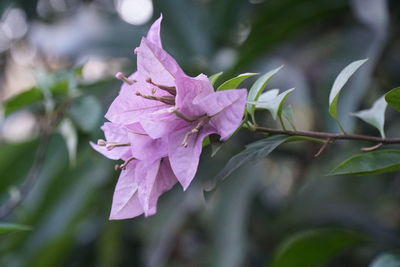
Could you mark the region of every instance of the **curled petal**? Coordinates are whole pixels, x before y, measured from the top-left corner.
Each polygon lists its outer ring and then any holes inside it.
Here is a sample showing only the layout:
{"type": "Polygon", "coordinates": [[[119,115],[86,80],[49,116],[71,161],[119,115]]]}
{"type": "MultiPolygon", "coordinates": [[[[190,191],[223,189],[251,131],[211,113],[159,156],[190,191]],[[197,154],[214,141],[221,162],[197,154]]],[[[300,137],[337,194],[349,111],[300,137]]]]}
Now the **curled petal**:
{"type": "Polygon", "coordinates": [[[170,56],[167,52],[157,45],[146,38],[142,38],[141,44],[138,49],[137,62],[138,71],[144,75],[151,78],[153,82],[166,86],[174,86],[176,77],[185,76],[183,71],[173,57],[170,56]]]}
{"type": "Polygon", "coordinates": [[[144,212],[145,216],[149,216],[152,215],[149,204],[149,200],[151,192],[156,181],[157,176],[159,172],[160,164],[161,159],[157,159],[157,160],[153,162],[145,161],[138,161],[137,166],[135,173],[136,178],[137,176],[138,184],[138,196],[144,212]]]}
{"type": "Polygon", "coordinates": [[[177,94],[176,99],[176,107],[183,113],[189,116],[193,116],[200,115],[203,111],[199,109],[195,106],[193,102],[196,97],[203,97],[214,92],[211,84],[206,76],[202,74],[194,78],[190,77],[180,77],[176,79],[177,94]]]}
{"type": "Polygon", "coordinates": [[[161,48],[162,48],[162,45],[160,37],[160,26],[163,18],[162,13],[159,18],[153,23],[149,30],[147,34],[147,39],[157,45],[161,48]]]}
{"type": "Polygon", "coordinates": [[[198,134],[194,134],[189,137],[187,141],[187,146],[183,146],[182,143],[186,134],[192,129],[190,126],[174,132],[170,135],[168,140],[169,146],[168,148],[169,152],[169,158],[171,165],[173,171],[185,191],[188,188],[196,173],[202,148],[203,139],[208,135],[215,132],[214,130],[207,126],[201,129],[198,134]]]}
{"type": "Polygon", "coordinates": [[[140,215],[144,212],[138,197],[138,192],[137,194],[138,186],[136,180],[135,181],[136,176],[134,175],[135,171],[136,164],[131,162],[126,169],[122,171],[117,183],[114,194],[113,199],[110,217],[110,220],[115,220],[132,218],[140,215]]]}
{"type": "Polygon", "coordinates": [[[212,117],[210,123],[221,137],[221,140],[226,140],[239,126],[242,120],[246,103],[247,91],[244,89],[237,90],[231,90],[221,91],[213,93],[201,98],[197,98],[196,102],[199,107],[206,112],[208,116],[212,117]]]}
{"type": "Polygon", "coordinates": [[[157,202],[159,197],[165,192],[169,190],[177,183],[177,179],[172,170],[168,158],[163,158],[157,160],[153,162],[145,161],[138,163],[136,175],[139,179],[138,195],[144,211],[145,216],[150,216],[156,213],[157,207],[157,202]]]}

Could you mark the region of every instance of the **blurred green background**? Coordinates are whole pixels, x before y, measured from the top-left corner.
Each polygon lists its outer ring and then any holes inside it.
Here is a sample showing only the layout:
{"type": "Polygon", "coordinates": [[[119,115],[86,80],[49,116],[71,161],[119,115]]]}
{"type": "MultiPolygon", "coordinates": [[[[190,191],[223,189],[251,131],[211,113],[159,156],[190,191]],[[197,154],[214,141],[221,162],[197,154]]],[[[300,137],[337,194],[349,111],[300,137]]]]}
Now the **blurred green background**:
{"type": "MultiPolygon", "coordinates": [[[[264,73],[283,64],[284,68],[269,83],[268,88],[297,88],[288,100],[295,111],[295,122],[298,129],[336,131],[335,122],[328,117],[327,106],[329,91],[335,77],[343,67],[354,60],[369,58],[368,62],[345,89],[339,103],[340,115],[346,130],[378,136],[375,129],[352,118],[348,113],[367,107],[377,98],[400,83],[400,2],[395,0],[162,0],[0,0],[0,99],[4,101],[32,87],[47,88],[53,98],[21,110],[4,115],[0,120],[0,204],[18,198],[18,190],[32,166],[39,143],[40,114],[69,98],[69,109],[61,115],[62,125],[54,130],[49,139],[41,173],[22,203],[2,221],[19,223],[31,226],[32,230],[0,235],[0,267],[91,266],[227,266],[306,266],[400,266],[397,254],[400,244],[400,173],[351,177],[331,177],[326,175],[333,167],[367,144],[338,141],[317,158],[313,157],[319,146],[308,143],[284,145],[266,159],[242,168],[221,184],[207,201],[203,198],[203,188],[235,153],[263,136],[243,130],[228,141],[215,157],[211,158],[211,148],[205,147],[196,180],[185,193],[178,185],[161,197],[156,216],[122,221],[108,221],[113,191],[119,173],[113,170],[114,163],[89,148],[88,142],[103,137],[99,127],[105,121],[103,115],[122,84],[112,77],[118,70],[128,74],[136,69],[133,50],[158,15],[163,13],[162,34],[164,48],[172,54],[189,75],[223,73],[221,81],[244,72],[264,73]],[[299,247],[284,253],[289,243],[299,247]],[[69,71],[78,68],[79,75],[69,71]]],[[[386,130],[388,136],[399,137],[400,121],[394,110],[388,108],[386,130]]],[[[271,127],[277,126],[267,113],[259,112],[259,120],[271,127]]]]}

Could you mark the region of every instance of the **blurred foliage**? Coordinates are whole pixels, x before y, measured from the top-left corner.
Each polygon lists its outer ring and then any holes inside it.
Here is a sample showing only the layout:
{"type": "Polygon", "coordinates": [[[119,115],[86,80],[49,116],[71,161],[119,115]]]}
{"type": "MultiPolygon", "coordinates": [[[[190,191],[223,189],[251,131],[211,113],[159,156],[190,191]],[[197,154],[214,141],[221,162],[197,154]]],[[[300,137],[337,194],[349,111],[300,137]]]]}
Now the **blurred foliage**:
{"type": "MultiPolygon", "coordinates": [[[[0,224],[11,222],[32,227],[32,231],[17,231],[0,235],[0,266],[108,266],[266,266],[285,267],[298,258],[311,260],[295,266],[310,266],[310,262],[334,266],[398,266],[400,210],[400,177],[398,172],[381,175],[345,177],[324,175],[332,168],[359,151],[365,144],[343,142],[327,149],[318,159],[313,158],[319,146],[307,143],[285,145],[255,165],[245,164],[217,187],[210,199],[205,204],[202,190],[233,156],[243,150],[244,146],[262,138],[260,134],[240,131],[211,159],[211,148],[205,148],[196,181],[185,193],[178,186],[160,198],[157,214],[152,217],[121,221],[107,221],[117,175],[112,163],[91,150],[87,142],[102,138],[100,128],[106,108],[118,93],[120,84],[108,71],[132,72],[135,68],[133,50],[150,24],[132,26],[121,20],[115,10],[113,1],[102,0],[48,1],[5,0],[0,2],[2,21],[11,7],[24,9],[28,27],[26,35],[14,40],[0,53],[3,84],[19,79],[20,70],[11,68],[16,65],[15,50],[21,43],[38,53],[28,69],[35,70],[36,86],[3,101],[3,109],[7,117],[2,121],[0,159],[0,202],[4,203],[11,198],[18,198],[18,188],[27,177],[40,142],[37,127],[23,141],[13,142],[6,139],[7,122],[16,118],[22,105],[34,116],[36,125],[53,119],[57,122],[51,134],[40,176],[22,204],[0,224]],[[93,58],[105,64],[101,73],[94,79],[85,74],[93,58]],[[69,122],[68,131],[58,129],[59,122],[66,117],[69,122]],[[53,3],[65,3],[60,9],[53,3]],[[59,115],[55,119],[47,116],[55,113],[59,115]]],[[[330,86],[339,70],[355,59],[370,58],[344,92],[338,104],[338,117],[344,120],[344,129],[375,135],[377,130],[358,122],[346,114],[369,107],[380,96],[400,84],[398,51],[400,47],[400,5],[398,1],[370,0],[271,0],[267,1],[211,0],[154,0],[153,20],[162,12],[164,16],[162,32],[164,47],[173,54],[188,74],[225,72],[214,76],[217,87],[229,78],[244,72],[264,73],[283,64],[284,68],[268,83],[268,88],[297,88],[287,101],[293,108],[294,121],[298,129],[337,130],[326,109],[330,86]]],[[[400,126],[399,115],[393,109],[387,112],[386,135],[398,137],[400,126]]],[[[266,112],[254,114],[259,124],[274,124],[266,112]]],[[[250,77],[239,86],[248,88],[255,78],[250,77]]],[[[393,107],[398,107],[394,91],[386,97],[392,97],[393,107]]]]}

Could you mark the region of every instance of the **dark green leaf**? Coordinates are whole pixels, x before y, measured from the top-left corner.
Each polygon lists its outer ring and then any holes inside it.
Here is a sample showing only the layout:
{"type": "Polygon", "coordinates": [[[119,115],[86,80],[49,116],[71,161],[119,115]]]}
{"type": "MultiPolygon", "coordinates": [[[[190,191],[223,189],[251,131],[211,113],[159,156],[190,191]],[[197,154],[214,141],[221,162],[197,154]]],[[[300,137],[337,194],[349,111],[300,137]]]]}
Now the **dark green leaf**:
{"type": "Polygon", "coordinates": [[[376,174],[389,172],[393,171],[400,170],[400,150],[379,150],[377,151],[367,152],[355,155],[339,164],[338,166],[329,173],[329,175],[351,175],[372,174],[376,174]]]}
{"type": "Polygon", "coordinates": [[[238,168],[247,163],[256,163],[260,159],[265,157],[273,151],[276,147],[285,142],[289,137],[285,135],[274,135],[247,145],[243,151],[236,155],[231,158],[225,166],[218,174],[215,178],[215,183],[205,190],[208,191],[212,190],[218,182],[223,180],[227,177],[238,168]]]}
{"type": "Polygon", "coordinates": [[[8,99],[3,103],[5,115],[8,115],[19,110],[28,106],[43,99],[43,95],[41,91],[36,87],[34,87],[30,89],[12,97],[8,99]]]}
{"type": "Polygon", "coordinates": [[[18,224],[12,223],[0,223],[0,234],[4,234],[17,231],[28,231],[32,229],[30,226],[18,224]]]}
{"type": "Polygon", "coordinates": [[[279,247],[271,265],[273,267],[306,267],[323,266],[329,262],[333,258],[344,251],[359,244],[364,240],[361,235],[352,231],[341,229],[318,229],[316,230],[310,230],[295,234],[283,242],[279,247]]]}
{"type": "Polygon", "coordinates": [[[399,87],[392,89],[392,90],[385,94],[385,99],[390,106],[400,112],[400,87],[399,87]]]}
{"type": "Polygon", "coordinates": [[[100,103],[95,97],[91,96],[85,96],[76,99],[71,106],[69,110],[69,114],[74,123],[77,125],[80,130],[87,133],[93,131],[97,127],[102,114],[102,108],[100,103]]]}
{"type": "Polygon", "coordinates": [[[245,73],[238,75],[239,76],[233,78],[226,81],[218,87],[216,91],[219,91],[231,89],[236,89],[242,82],[248,78],[259,74],[257,73],[245,73]]]}

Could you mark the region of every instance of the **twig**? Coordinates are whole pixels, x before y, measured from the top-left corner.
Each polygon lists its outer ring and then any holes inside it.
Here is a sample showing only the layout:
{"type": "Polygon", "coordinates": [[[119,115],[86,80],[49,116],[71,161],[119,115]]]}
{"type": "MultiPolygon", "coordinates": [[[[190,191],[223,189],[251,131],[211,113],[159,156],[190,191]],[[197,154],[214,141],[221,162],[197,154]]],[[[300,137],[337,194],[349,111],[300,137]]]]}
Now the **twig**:
{"type": "Polygon", "coordinates": [[[326,139],[326,140],[319,150],[314,156],[315,157],[317,157],[325,150],[327,146],[333,142],[334,141],[330,138],[326,139]]]}
{"type": "Polygon", "coordinates": [[[377,149],[383,145],[382,143],[379,143],[375,145],[374,146],[361,148],[361,150],[366,152],[368,151],[372,151],[377,149]]]}
{"type": "Polygon", "coordinates": [[[339,140],[353,140],[366,141],[375,143],[390,144],[400,144],[400,138],[384,138],[358,134],[336,133],[319,132],[311,131],[301,131],[285,130],[275,129],[257,126],[252,126],[254,131],[272,134],[282,134],[292,136],[298,136],[311,137],[325,139],[331,139],[332,141],[339,140]]]}

